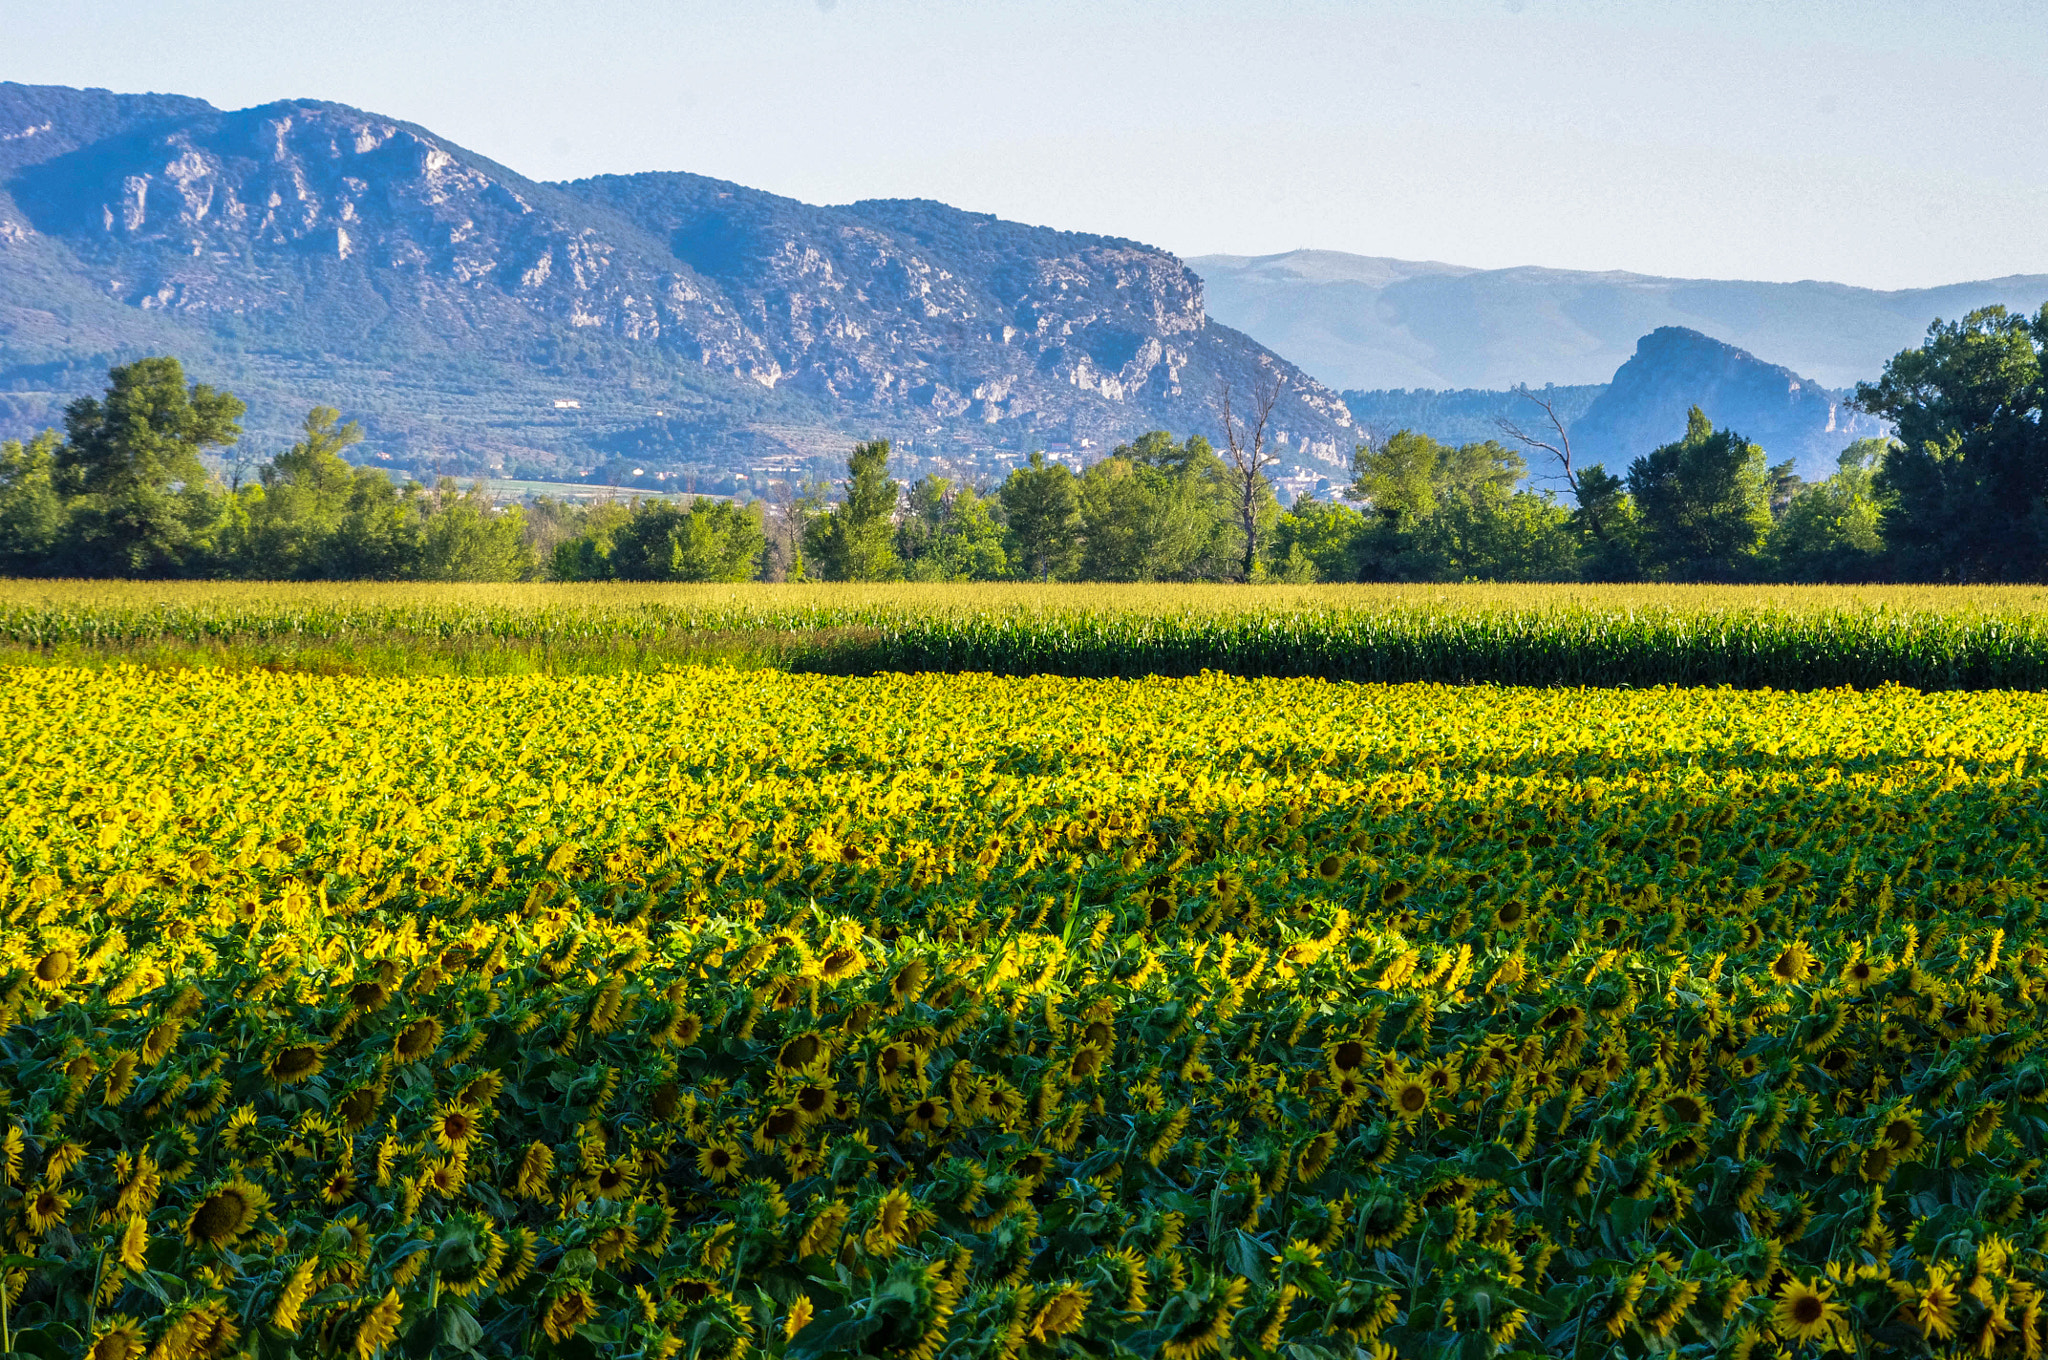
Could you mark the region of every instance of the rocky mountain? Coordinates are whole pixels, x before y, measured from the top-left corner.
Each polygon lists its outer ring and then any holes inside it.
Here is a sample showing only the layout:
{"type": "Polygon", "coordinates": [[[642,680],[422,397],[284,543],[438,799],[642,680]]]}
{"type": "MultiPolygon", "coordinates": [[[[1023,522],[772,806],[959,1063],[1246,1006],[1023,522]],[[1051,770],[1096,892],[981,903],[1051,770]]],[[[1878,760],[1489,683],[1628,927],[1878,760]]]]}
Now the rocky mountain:
{"type": "Polygon", "coordinates": [[[0,433],[17,434],[96,382],[109,360],[165,350],[251,401],[251,438],[268,453],[315,400],[363,420],[370,454],[416,468],[547,476],[613,460],[701,469],[706,476],[841,456],[853,437],[893,436],[916,462],[1002,460],[1044,445],[1103,446],[1146,429],[1211,430],[1218,382],[1246,388],[1266,373],[1288,379],[1275,422],[1297,464],[1334,466],[1351,448],[1350,417],[1339,397],[1273,353],[1206,316],[1202,280],[1171,255],[1132,241],[1026,226],[918,200],[819,207],[682,172],[540,184],[409,123],[326,102],[291,101],[226,113],[194,99],[0,84],[0,433]]]}
{"type": "Polygon", "coordinates": [[[1211,255],[1187,261],[1205,279],[1210,314],[1279,350],[1336,386],[1352,389],[1505,389],[1519,383],[1591,384],[1601,382],[1630,356],[1638,337],[1665,326],[1685,327],[1755,353],[1773,355],[1830,387],[1845,388],[1876,377],[1892,354],[1920,343],[1929,322],[1995,303],[2032,313],[2048,301],[2048,274],[2018,276],[1925,289],[1881,291],[1823,282],[1773,283],[1662,278],[1629,273],[1520,268],[1490,270],[1316,250],[1255,257],[1211,255]]]}
{"type": "MultiPolygon", "coordinates": [[[[1645,335],[1608,383],[1537,388],[1568,427],[1576,456],[1620,473],[1638,456],[1684,435],[1688,409],[1697,403],[1718,425],[1731,427],[1765,448],[1774,462],[1792,458],[1801,475],[1814,480],[1834,472],[1837,454],[1855,439],[1881,434],[1882,422],[1849,406],[1850,392],[1829,389],[1791,370],[1689,329],[1665,326],[1645,335]]],[[[1362,432],[1373,439],[1407,427],[1452,444],[1505,438],[1497,422],[1505,416],[1530,429],[1542,428],[1547,417],[1515,389],[1349,389],[1342,394],[1362,432]]]]}
{"type": "Polygon", "coordinates": [[[1689,408],[1697,403],[1717,426],[1731,427],[1765,449],[1773,462],[1793,460],[1801,476],[1815,481],[1835,471],[1837,454],[1855,439],[1882,433],[1882,422],[1847,405],[1848,393],[1828,389],[1780,365],[1770,364],[1745,351],[1685,328],[1662,327],[1641,338],[1632,357],[1617,370],[1606,388],[1569,427],[1575,456],[1620,472],[1636,457],[1684,436],[1689,408]]]}

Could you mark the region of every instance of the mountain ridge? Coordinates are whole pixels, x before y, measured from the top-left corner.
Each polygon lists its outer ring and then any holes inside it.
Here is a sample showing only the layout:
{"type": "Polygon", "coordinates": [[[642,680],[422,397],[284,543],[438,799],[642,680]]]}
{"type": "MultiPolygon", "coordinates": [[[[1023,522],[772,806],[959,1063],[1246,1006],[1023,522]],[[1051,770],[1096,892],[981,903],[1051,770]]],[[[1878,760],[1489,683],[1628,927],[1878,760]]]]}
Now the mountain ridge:
{"type": "Polygon", "coordinates": [[[1918,289],[1878,290],[1821,280],[1780,282],[1676,278],[1623,271],[1578,271],[1531,265],[1489,269],[1445,263],[1305,250],[1258,256],[1190,256],[1189,265],[1204,275],[1211,315],[1262,340],[1342,389],[1507,389],[1519,383],[1577,385],[1602,381],[1631,356],[1637,339],[1661,326],[1679,325],[1756,354],[1767,354],[1833,389],[1875,378],[1892,354],[1918,344],[1930,321],[1996,302],[2031,312],[2048,302],[2048,273],[2015,275],[1918,289]]]}
{"type": "Polygon", "coordinates": [[[609,459],[725,469],[835,460],[854,437],[889,434],[917,459],[974,467],[1043,444],[1105,445],[1151,428],[1209,429],[1216,383],[1287,379],[1275,420],[1291,460],[1334,467],[1348,451],[1350,417],[1337,395],[1279,356],[1206,316],[1202,281],[1169,253],[1120,238],[1013,223],[919,199],[818,206],[682,171],[537,182],[408,122],[323,100],[286,100],[233,111],[182,98],[0,85],[0,134],[15,151],[0,166],[0,377],[0,422],[22,425],[40,391],[46,418],[59,392],[111,359],[171,346],[211,380],[251,399],[251,433],[277,440],[315,399],[362,417],[374,450],[448,471],[549,471],[609,459]]]}

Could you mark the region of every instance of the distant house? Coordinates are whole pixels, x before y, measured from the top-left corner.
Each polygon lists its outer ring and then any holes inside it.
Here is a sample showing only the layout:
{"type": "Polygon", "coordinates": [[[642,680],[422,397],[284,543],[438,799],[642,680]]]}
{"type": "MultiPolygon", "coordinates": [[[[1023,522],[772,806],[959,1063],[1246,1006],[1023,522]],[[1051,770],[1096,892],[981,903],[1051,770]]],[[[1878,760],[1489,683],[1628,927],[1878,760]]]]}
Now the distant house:
{"type": "Polygon", "coordinates": [[[579,399],[556,399],[553,403],[554,409],[580,409],[581,404],[579,399]]]}

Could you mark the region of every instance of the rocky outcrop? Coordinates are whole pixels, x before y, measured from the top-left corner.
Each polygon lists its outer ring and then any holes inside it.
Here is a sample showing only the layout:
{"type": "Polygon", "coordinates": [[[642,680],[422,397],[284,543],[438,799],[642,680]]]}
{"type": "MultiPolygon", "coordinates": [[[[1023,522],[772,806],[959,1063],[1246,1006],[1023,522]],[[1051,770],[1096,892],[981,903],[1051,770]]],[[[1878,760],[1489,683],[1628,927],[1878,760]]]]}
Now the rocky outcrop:
{"type": "Polygon", "coordinates": [[[1730,427],[1765,449],[1773,462],[1793,459],[1800,475],[1815,480],[1834,472],[1836,455],[1855,439],[1880,433],[1880,422],[1847,404],[1849,394],[1825,388],[1782,366],[1768,363],[1742,350],[1686,328],[1662,327],[1641,338],[1632,357],[1617,370],[1609,386],[1570,427],[1575,454],[1583,460],[1604,462],[1610,471],[1622,472],[1635,458],[1684,436],[1689,408],[1697,404],[1717,426],[1730,427]]]}
{"type": "Polygon", "coordinates": [[[206,345],[209,379],[296,408],[328,400],[358,413],[387,453],[424,443],[515,451],[567,463],[634,439],[680,460],[737,457],[751,446],[832,446],[857,433],[1016,452],[1050,441],[1106,444],[1149,428],[1210,430],[1218,381],[1248,386],[1263,372],[1289,380],[1276,423],[1292,456],[1333,463],[1349,452],[1350,417],[1337,396],[1268,351],[1206,317],[1201,281],[1171,255],[1131,241],[1031,227],[916,200],[818,207],[691,174],[651,174],[538,184],[413,125],[327,102],[291,101],[227,113],[193,100],[0,85],[0,213],[0,388],[16,354],[4,308],[46,311],[83,290],[135,317],[156,313],[206,345]]]}

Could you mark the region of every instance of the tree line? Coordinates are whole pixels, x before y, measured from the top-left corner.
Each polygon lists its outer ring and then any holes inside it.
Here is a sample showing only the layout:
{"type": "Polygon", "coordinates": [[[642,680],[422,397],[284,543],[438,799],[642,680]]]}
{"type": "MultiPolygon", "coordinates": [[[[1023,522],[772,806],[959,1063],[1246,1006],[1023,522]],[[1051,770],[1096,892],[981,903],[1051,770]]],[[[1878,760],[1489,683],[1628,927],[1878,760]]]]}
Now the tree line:
{"type": "Polygon", "coordinates": [[[186,378],[175,358],[152,358],[112,369],[106,394],[70,404],[63,431],[0,446],[0,574],[292,579],[557,580],[1520,581],[2011,581],[2048,579],[2048,306],[2032,319],[1995,306],[1931,328],[1923,345],[1895,356],[1877,382],[1858,386],[1857,404],[1891,422],[1896,436],[1850,444],[1832,475],[1814,484],[1694,407],[1684,437],[1640,456],[1620,473],[1573,462],[1565,421],[1537,434],[1504,420],[1500,439],[1451,446],[1406,429],[1358,447],[1346,496],[1280,505],[1248,427],[1231,422],[1225,458],[1203,436],[1148,432],[1079,472],[1035,452],[998,485],[980,490],[934,474],[904,486],[890,476],[887,440],[856,445],[843,484],[792,486],[778,505],[711,500],[498,507],[473,487],[405,485],[342,458],[361,433],[325,406],[308,415],[301,440],[240,485],[207,474],[200,453],[238,440],[241,401],[186,378]],[[1529,453],[1563,485],[1563,493],[1527,489],[1529,453]]]}

